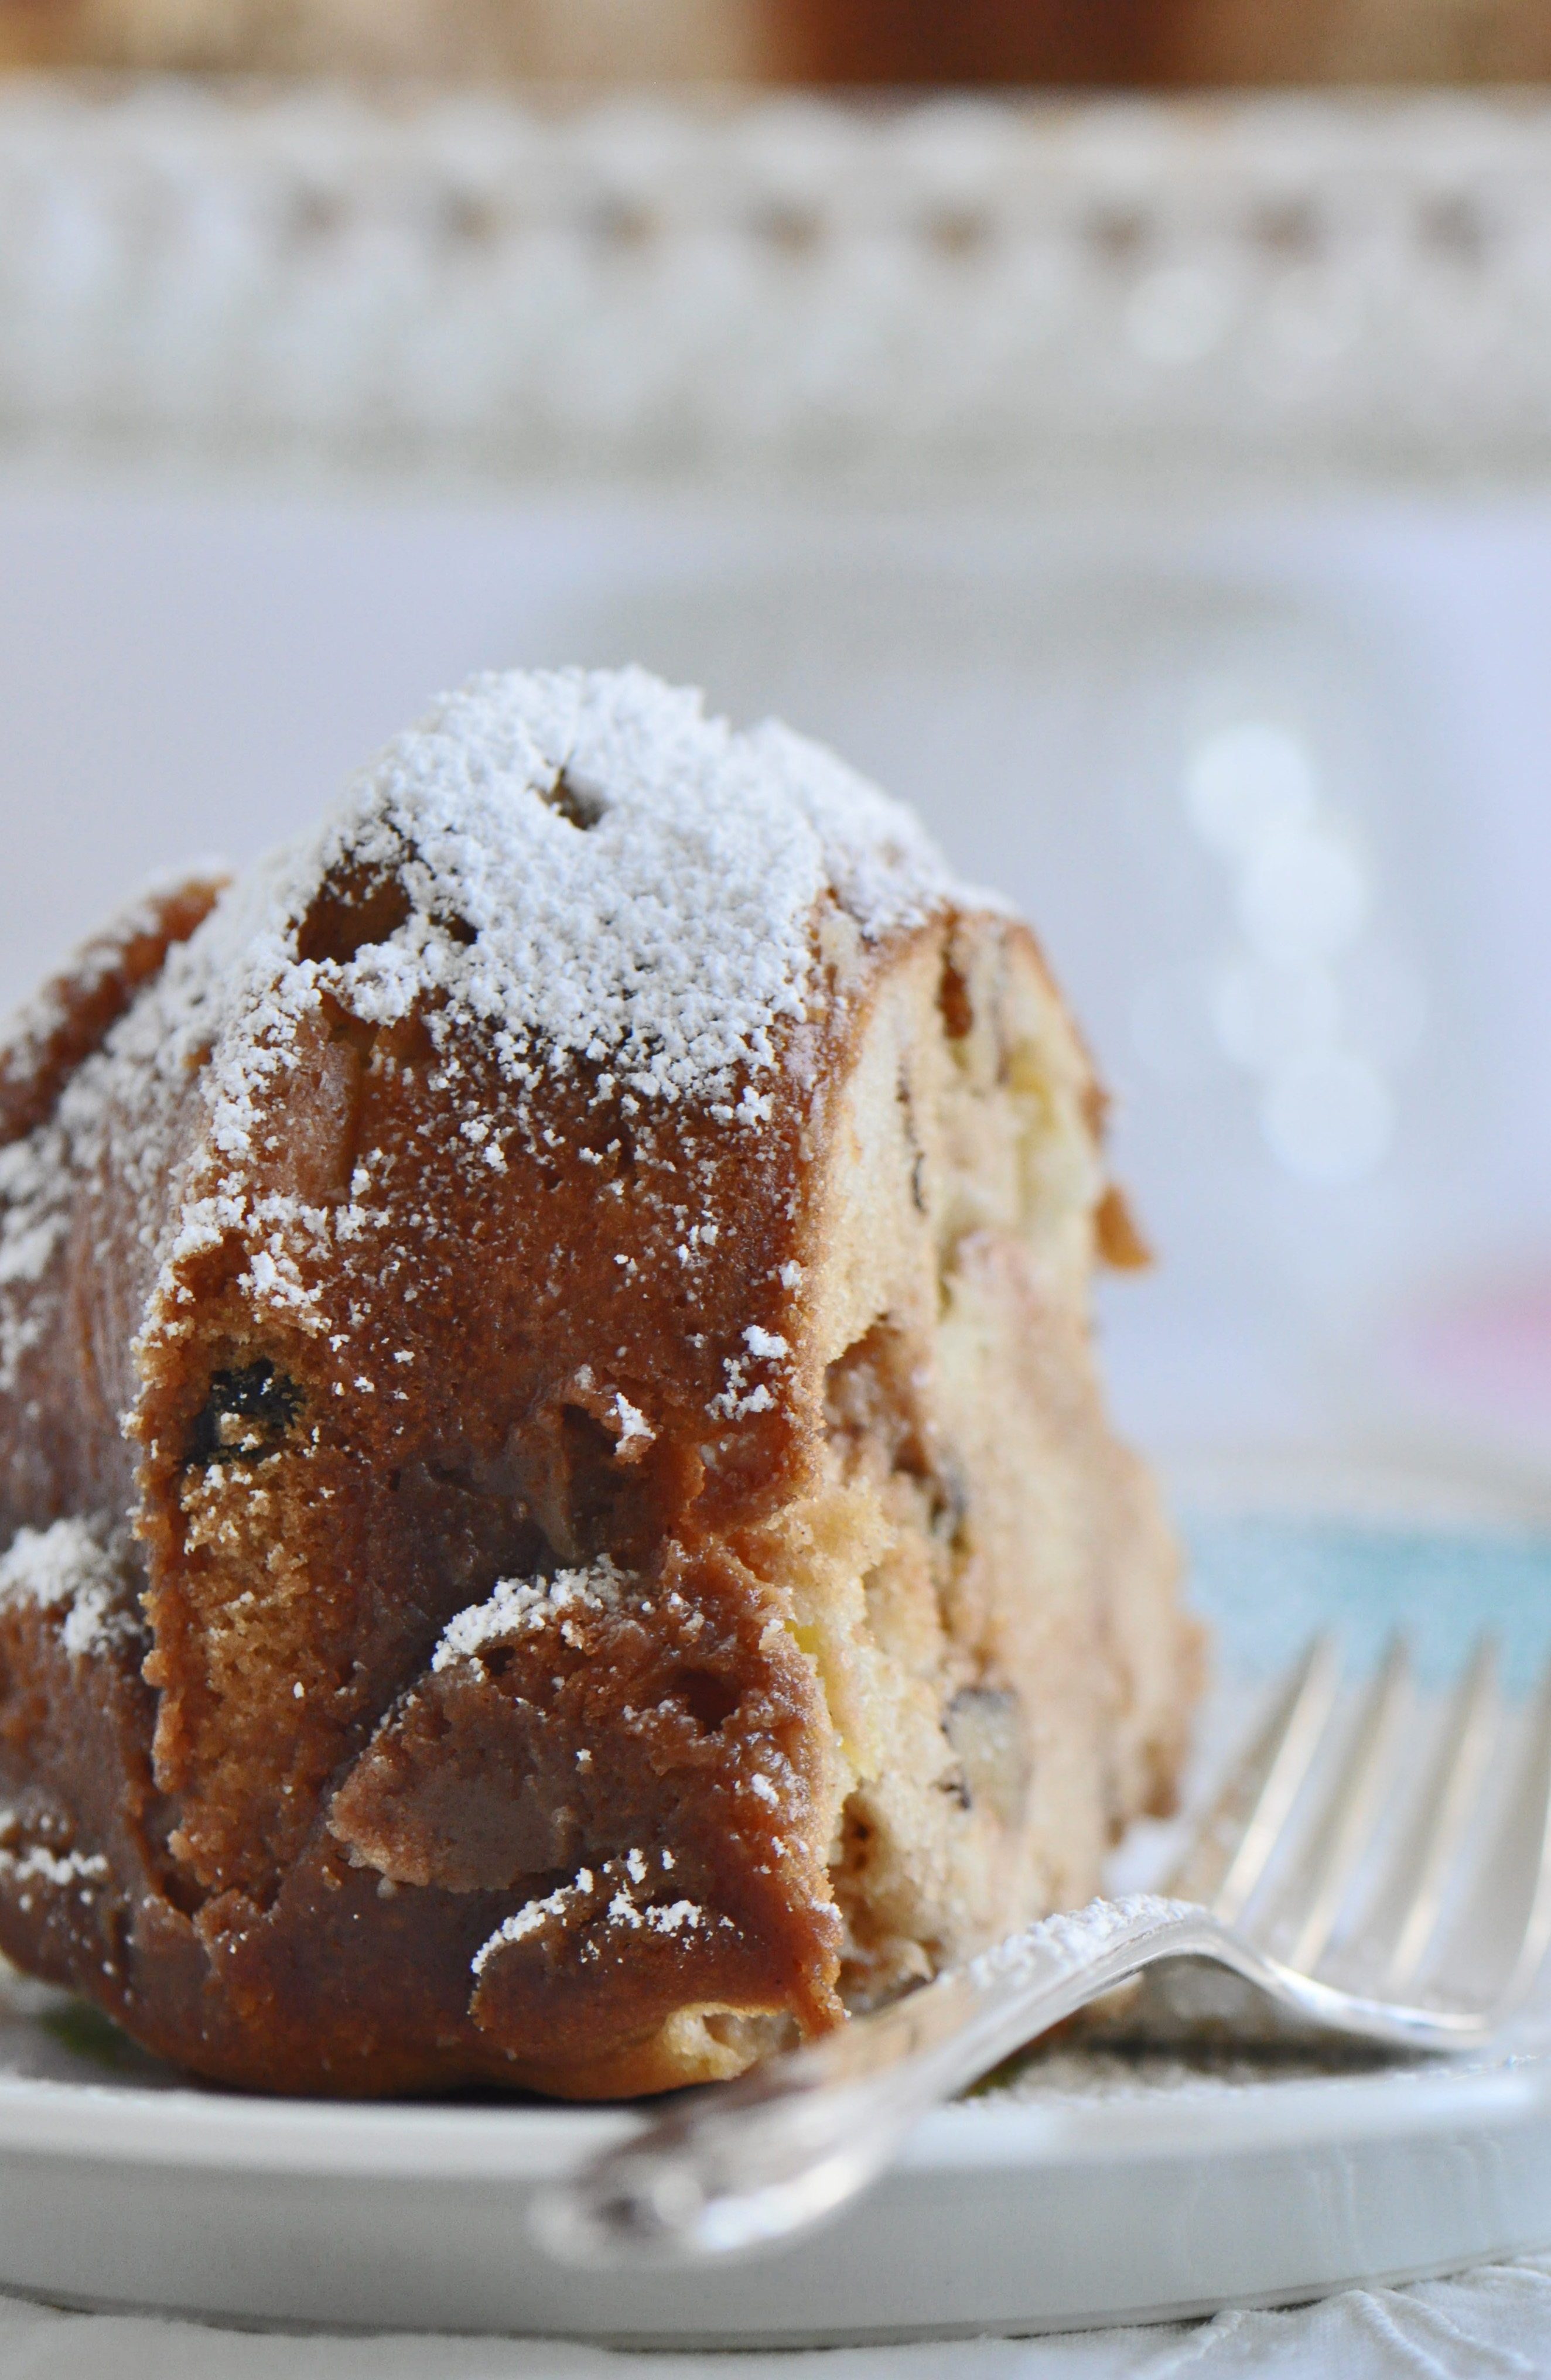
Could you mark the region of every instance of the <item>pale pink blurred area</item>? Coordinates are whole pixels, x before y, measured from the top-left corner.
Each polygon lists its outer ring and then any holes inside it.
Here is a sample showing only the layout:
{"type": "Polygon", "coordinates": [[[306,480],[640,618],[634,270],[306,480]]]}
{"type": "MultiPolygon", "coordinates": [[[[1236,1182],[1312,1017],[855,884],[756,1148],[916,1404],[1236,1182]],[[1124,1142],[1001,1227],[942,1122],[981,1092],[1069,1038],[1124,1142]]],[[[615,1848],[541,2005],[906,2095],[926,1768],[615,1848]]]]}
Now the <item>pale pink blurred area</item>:
{"type": "Polygon", "coordinates": [[[1533,1269],[1445,1294],[1426,1296],[1395,1325],[1387,1353],[1398,1385],[1444,1421],[1459,1427],[1483,1442],[1503,1441],[1542,1460],[1551,1444],[1551,1269],[1533,1269]]]}

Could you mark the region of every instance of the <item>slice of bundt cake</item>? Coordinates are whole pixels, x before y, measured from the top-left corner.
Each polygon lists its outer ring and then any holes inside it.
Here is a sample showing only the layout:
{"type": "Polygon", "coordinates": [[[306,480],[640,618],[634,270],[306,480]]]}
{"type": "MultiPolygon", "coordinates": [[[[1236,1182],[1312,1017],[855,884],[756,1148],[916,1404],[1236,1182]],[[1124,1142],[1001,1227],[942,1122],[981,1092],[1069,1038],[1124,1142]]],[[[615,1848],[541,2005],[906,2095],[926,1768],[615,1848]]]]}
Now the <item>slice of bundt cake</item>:
{"type": "Polygon", "coordinates": [[[739,736],[647,675],[485,676],[388,748],[322,824],[232,889],[193,886],[151,901],[85,953],[12,1031],[0,1077],[0,1944],[21,1965],[85,1991],[147,2045],[209,2075],[278,2089],[368,2093],[494,2079],[571,2095],[626,2094],[715,2077],[1096,1887],[1104,1847],[1132,1815],[1167,1802],[1195,1686],[1197,1635],[1175,1601],[1175,1553],[1147,1474],[1108,1431],[1088,1341],[1092,1262],[1135,1252],[1099,1153],[1100,1099],[1080,1042],[1024,927],[952,883],[911,818],[820,750],[774,725],[739,736]]]}

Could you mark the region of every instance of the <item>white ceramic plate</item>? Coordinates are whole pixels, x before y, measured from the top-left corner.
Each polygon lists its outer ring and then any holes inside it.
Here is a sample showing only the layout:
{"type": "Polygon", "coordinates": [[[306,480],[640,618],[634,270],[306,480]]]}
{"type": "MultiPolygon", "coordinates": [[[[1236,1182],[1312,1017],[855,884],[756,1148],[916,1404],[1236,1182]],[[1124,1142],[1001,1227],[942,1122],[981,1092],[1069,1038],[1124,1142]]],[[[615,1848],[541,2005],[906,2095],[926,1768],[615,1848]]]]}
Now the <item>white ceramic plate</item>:
{"type": "MultiPolygon", "coordinates": [[[[1395,2065],[1288,2057],[1196,2058],[1065,2047],[1032,2058],[1010,2083],[925,2120],[897,2168],[863,2203],[809,2240],[739,2261],[665,2275],[581,2273],[554,2262],[533,2240],[529,2212],[554,2180],[639,2120],[631,2111],[463,2104],[352,2106],[248,2099],[189,2086],[53,1996],[35,1994],[36,2012],[0,2022],[0,2283],[50,2297],[305,2323],[568,2334],[617,2341],[756,2344],[1071,2326],[1310,2297],[1359,2281],[1397,2280],[1544,2246],[1551,2238],[1551,2022],[1539,2013],[1489,2059],[1395,2065]]],[[[1398,1606],[1414,1615],[1423,1669],[1452,1670],[1468,1630],[1495,1618],[1520,1682],[1544,1645],[1551,1614],[1551,1539],[1537,1531],[1240,1513],[1194,1526],[1197,1588],[1215,1613],[1225,1658],[1242,1670],[1280,1660],[1282,1634],[1325,1617],[1345,1621],[1359,1657],[1398,1606]]],[[[1163,1848],[1163,1830],[1130,1851],[1130,1886],[1163,1848]]]]}
{"type": "Polygon", "coordinates": [[[743,2344],[1061,2327],[1307,2297],[1358,2281],[1408,2277],[1540,2246],[1551,2238],[1551,2058],[1534,2052],[1476,2065],[1327,2072],[1207,2069],[1063,2054],[1008,2093],[943,2109],[922,2126],[898,2168],[842,2221],[783,2252],[685,2273],[597,2275],[556,2265],[532,2242],[529,2209],[557,2176],[636,2120],[626,2112],[532,2107],[364,2107],[250,2101],[146,2080],[96,2079],[25,2023],[7,2028],[0,2088],[0,2282],[48,2297],[311,2323],[571,2334],[615,2340],[743,2344]]]}

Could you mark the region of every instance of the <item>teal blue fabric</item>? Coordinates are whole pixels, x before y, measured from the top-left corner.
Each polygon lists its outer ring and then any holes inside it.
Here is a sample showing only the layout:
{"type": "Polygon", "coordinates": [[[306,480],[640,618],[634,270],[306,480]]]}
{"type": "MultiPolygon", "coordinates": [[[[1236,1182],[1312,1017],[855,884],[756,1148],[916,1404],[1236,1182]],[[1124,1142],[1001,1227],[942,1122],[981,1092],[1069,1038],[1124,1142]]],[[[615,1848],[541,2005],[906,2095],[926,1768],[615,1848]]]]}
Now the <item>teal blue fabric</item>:
{"type": "Polygon", "coordinates": [[[1184,1525],[1191,1558],[1191,1598],[1215,1628],[1222,1670],[1256,1678],[1284,1664],[1316,1628],[1332,1624],[1339,1630],[1353,1669],[1371,1665],[1392,1629],[1402,1629],[1412,1645],[1423,1681],[1437,1683],[1454,1674],[1481,1630],[1493,1630],[1502,1642],[1507,1682],[1514,1692],[1526,1690],[1551,1649],[1551,1533],[1470,1528],[1428,1529],[1374,1522],[1262,1513],[1187,1517],[1184,1525]]]}

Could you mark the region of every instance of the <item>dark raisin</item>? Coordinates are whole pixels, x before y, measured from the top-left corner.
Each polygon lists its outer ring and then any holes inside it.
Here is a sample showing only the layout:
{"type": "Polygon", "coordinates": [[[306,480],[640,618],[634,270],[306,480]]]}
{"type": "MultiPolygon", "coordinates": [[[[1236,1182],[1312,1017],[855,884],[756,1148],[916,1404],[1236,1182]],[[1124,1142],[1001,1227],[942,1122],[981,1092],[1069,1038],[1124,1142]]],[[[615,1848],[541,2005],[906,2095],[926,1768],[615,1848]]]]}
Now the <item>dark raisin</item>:
{"type": "Polygon", "coordinates": [[[687,1669],[676,1672],[669,1681],[668,1692],[684,1702],[698,1729],[703,1733],[718,1732],[739,1706],[742,1692],[738,1682],[703,1670],[687,1669]]]}
{"type": "Polygon", "coordinates": [[[189,1466],[203,1466],[214,1461],[258,1461],[279,1451],[304,1402],[301,1390],[265,1357],[218,1373],[212,1379],[206,1402],[193,1423],[187,1459],[189,1466]]]}

